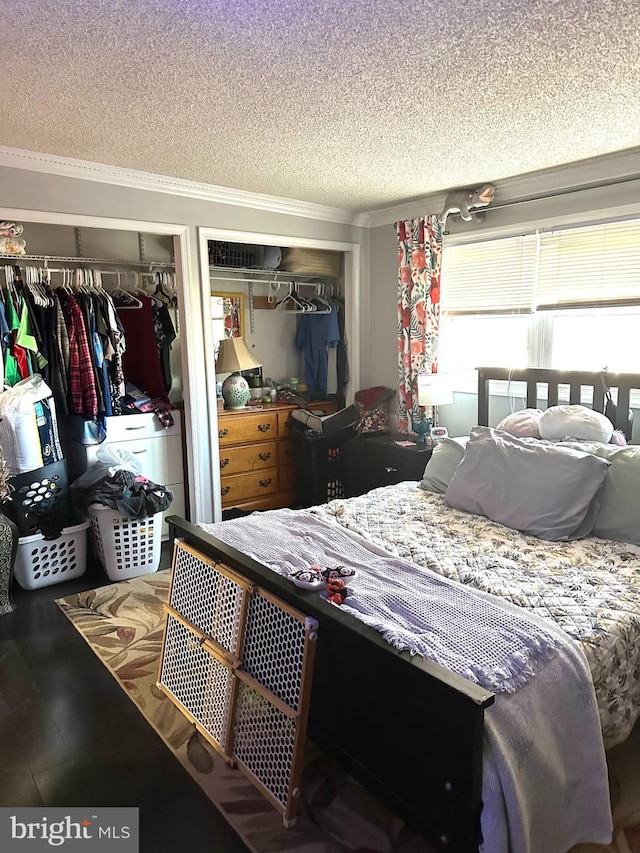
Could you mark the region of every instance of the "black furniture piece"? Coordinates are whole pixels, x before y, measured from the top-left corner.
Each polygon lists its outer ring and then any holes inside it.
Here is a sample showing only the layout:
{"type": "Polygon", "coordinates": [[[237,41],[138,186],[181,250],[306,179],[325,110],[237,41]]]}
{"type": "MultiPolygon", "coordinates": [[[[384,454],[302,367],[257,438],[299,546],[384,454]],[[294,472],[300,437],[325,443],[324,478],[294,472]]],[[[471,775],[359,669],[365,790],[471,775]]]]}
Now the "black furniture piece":
{"type": "Polygon", "coordinates": [[[363,485],[366,491],[382,486],[392,486],[405,480],[421,480],[425,467],[433,452],[433,445],[426,442],[417,442],[404,447],[395,442],[402,441],[413,441],[413,435],[393,433],[387,435],[371,435],[362,438],[363,485]]]}
{"type": "Polygon", "coordinates": [[[345,492],[348,497],[359,495],[378,487],[395,484],[407,480],[421,480],[425,467],[431,456],[434,445],[429,442],[416,442],[413,434],[383,433],[359,437],[343,448],[345,471],[345,492]],[[396,442],[413,441],[409,446],[401,446],[396,442]]]}

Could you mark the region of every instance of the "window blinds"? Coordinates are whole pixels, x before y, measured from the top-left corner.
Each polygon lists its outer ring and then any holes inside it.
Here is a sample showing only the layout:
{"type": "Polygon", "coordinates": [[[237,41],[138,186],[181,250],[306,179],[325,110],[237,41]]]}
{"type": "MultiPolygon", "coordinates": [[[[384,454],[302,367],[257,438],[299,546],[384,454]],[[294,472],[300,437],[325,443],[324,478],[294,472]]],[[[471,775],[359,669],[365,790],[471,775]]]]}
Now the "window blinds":
{"type": "Polygon", "coordinates": [[[475,243],[444,247],[441,280],[441,309],[447,314],[525,313],[540,309],[622,304],[640,304],[640,219],[635,219],[506,238],[475,243]]]}
{"type": "Polygon", "coordinates": [[[636,219],[544,233],[540,234],[540,250],[537,295],[537,306],[542,307],[565,307],[583,305],[640,302],[640,219],[636,219]]]}
{"type": "Polygon", "coordinates": [[[478,243],[444,246],[441,277],[441,309],[446,314],[497,313],[525,313],[534,311],[535,301],[537,240],[536,234],[512,237],[478,243]]]}

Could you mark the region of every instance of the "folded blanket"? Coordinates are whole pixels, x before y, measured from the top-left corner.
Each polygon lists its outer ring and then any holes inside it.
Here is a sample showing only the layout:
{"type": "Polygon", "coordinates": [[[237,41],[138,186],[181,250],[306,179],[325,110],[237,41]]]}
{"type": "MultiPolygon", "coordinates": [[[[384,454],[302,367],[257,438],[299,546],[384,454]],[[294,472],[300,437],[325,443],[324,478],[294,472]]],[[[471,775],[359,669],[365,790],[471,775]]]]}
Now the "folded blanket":
{"type": "Polygon", "coordinates": [[[329,524],[306,512],[279,510],[202,526],[219,539],[250,555],[282,575],[316,564],[329,567],[341,564],[356,571],[356,578],[349,583],[350,594],[341,606],[355,617],[380,631],[386,639],[398,649],[421,655],[492,691],[515,692],[556,652],[556,641],[552,633],[524,614],[517,619],[490,596],[483,596],[444,577],[428,574],[407,560],[395,557],[336,525],[329,524]]]}

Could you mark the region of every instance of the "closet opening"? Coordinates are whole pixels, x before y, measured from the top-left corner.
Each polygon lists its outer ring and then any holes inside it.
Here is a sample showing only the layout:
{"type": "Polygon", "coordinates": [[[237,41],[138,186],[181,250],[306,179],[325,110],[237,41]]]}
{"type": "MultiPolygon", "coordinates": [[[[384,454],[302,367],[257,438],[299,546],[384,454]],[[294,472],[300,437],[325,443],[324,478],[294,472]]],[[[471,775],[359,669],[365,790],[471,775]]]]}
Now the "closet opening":
{"type": "Polygon", "coordinates": [[[56,406],[61,443],[71,482],[94,463],[99,448],[108,445],[124,452],[130,451],[140,462],[141,475],[173,491],[173,501],[166,514],[175,514],[194,520],[210,518],[210,510],[202,496],[211,492],[205,466],[193,462],[204,454],[195,424],[208,414],[201,401],[191,401],[191,390],[198,381],[199,366],[187,344],[201,323],[198,300],[189,291],[190,258],[187,249],[188,228],[172,225],[33,211],[0,209],[0,220],[21,223],[26,244],[21,254],[1,254],[0,286],[5,294],[19,283],[33,312],[40,312],[43,328],[37,332],[41,360],[35,355],[30,368],[41,375],[50,386],[56,406]],[[119,371],[108,372],[104,358],[99,371],[93,349],[82,380],[65,375],[57,339],[65,335],[63,320],[69,323],[72,309],[78,323],[82,318],[87,342],[112,356],[109,368],[117,362],[113,352],[120,350],[119,371]],[[47,318],[60,306],[59,325],[47,318]]]}
{"type": "MultiPolygon", "coordinates": [[[[219,456],[219,416],[226,430],[229,407],[221,396],[222,387],[229,374],[215,369],[221,339],[240,336],[252,361],[261,367],[245,371],[250,386],[247,406],[269,406],[269,400],[284,405],[304,399],[311,405],[325,405],[330,412],[350,404],[359,386],[359,334],[360,260],[358,244],[278,235],[199,228],[201,282],[204,304],[205,357],[210,377],[208,394],[216,402],[211,408],[211,446],[219,456]]],[[[243,507],[257,509],[285,505],[293,487],[287,461],[260,479],[270,484],[263,498],[242,494],[238,501],[243,507]]],[[[226,465],[221,483],[219,466],[213,465],[214,518],[219,521],[225,506],[229,507],[236,483],[230,479],[226,451],[220,463],[226,465]]],[[[282,458],[287,450],[279,445],[279,453],[282,458]]]]}

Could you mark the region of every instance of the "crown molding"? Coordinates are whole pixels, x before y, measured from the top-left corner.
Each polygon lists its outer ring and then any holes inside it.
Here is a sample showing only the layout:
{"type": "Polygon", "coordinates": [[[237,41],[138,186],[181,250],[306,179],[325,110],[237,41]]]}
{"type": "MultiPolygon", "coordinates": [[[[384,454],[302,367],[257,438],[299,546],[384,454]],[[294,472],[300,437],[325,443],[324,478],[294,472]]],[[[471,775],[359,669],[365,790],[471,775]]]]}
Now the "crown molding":
{"type": "MultiPolygon", "coordinates": [[[[583,188],[611,185],[640,176],[640,148],[636,147],[559,166],[513,176],[499,180],[477,180],[478,185],[487,182],[496,184],[496,204],[491,206],[491,210],[533,197],[543,197],[583,188]]],[[[388,207],[369,211],[369,227],[379,227],[401,220],[441,212],[448,189],[388,207]]]]}
{"type": "Polygon", "coordinates": [[[0,146],[0,166],[32,171],[59,176],[93,181],[135,189],[166,193],[201,200],[342,224],[368,227],[368,215],[339,208],[335,208],[292,199],[253,193],[245,191],[140,171],[5,146],[0,146]]]}

